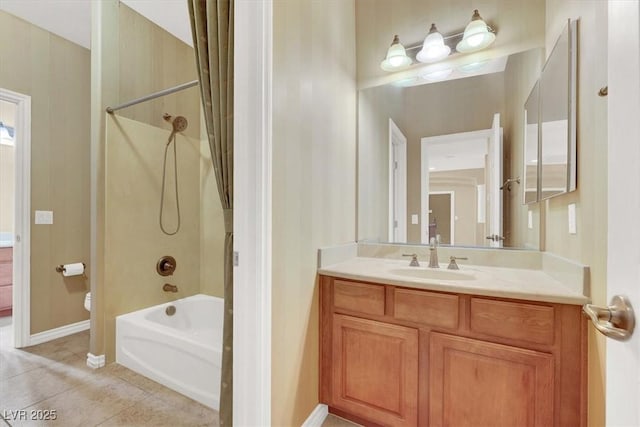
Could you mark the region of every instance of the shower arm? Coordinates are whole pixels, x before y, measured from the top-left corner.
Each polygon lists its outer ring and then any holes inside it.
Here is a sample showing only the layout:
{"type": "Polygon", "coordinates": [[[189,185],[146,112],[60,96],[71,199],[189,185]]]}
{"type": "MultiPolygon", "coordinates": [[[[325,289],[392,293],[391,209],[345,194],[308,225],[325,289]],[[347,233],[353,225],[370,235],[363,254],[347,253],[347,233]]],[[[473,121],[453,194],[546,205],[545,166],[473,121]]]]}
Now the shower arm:
{"type": "Polygon", "coordinates": [[[514,183],[520,184],[520,177],[516,177],[518,178],[511,178],[507,179],[499,189],[502,190],[506,188],[509,191],[511,191],[511,184],[514,183]]]}

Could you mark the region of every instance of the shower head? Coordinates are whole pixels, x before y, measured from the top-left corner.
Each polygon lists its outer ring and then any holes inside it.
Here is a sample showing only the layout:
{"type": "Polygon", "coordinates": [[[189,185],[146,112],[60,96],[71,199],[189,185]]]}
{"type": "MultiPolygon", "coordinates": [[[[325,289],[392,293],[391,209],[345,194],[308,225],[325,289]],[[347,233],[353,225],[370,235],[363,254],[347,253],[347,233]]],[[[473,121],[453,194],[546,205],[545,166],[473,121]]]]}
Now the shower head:
{"type": "Polygon", "coordinates": [[[178,116],[174,117],[167,113],[163,114],[163,119],[168,122],[171,122],[173,129],[173,133],[185,131],[188,125],[188,122],[186,118],[182,116],[178,116]]]}
{"type": "Polygon", "coordinates": [[[178,116],[173,119],[172,124],[174,133],[175,132],[180,132],[185,131],[188,125],[188,122],[186,118],[182,116],[178,116]]]}

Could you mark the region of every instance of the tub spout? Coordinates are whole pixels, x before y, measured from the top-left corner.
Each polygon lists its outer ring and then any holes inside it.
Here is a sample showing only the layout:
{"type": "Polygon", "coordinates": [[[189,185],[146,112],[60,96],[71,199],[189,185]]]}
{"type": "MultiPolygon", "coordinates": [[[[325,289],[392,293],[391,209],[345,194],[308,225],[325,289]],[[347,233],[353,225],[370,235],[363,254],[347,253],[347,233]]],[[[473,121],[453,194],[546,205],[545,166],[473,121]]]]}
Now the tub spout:
{"type": "Polygon", "coordinates": [[[172,293],[178,292],[178,290],[177,286],[173,285],[166,283],[168,284],[164,284],[163,289],[163,291],[168,292],[174,292],[172,293]]]}

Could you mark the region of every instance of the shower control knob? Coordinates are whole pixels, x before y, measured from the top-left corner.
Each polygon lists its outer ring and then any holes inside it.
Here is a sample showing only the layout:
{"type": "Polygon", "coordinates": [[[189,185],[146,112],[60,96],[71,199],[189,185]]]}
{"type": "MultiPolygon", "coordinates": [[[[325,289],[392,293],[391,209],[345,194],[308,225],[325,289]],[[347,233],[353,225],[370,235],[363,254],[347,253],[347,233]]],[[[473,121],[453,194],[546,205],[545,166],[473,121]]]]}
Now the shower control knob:
{"type": "Polygon", "coordinates": [[[156,269],[159,275],[164,276],[168,276],[173,274],[176,268],[176,259],[171,256],[163,256],[157,261],[156,269]]]}

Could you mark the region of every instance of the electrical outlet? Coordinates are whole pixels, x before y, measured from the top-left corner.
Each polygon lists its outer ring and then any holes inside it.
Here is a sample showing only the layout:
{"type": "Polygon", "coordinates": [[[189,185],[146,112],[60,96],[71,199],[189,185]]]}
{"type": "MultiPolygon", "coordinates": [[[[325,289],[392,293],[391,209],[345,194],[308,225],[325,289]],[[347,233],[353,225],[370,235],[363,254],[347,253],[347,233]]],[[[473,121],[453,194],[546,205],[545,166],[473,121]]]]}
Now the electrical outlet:
{"type": "Polygon", "coordinates": [[[417,225],[419,222],[419,216],[416,214],[412,214],[411,217],[411,224],[413,225],[417,225]]]}
{"type": "Polygon", "coordinates": [[[40,211],[36,210],[35,213],[35,224],[45,225],[49,225],[53,224],[53,211],[40,211]]]}
{"type": "Polygon", "coordinates": [[[530,209],[528,212],[528,229],[533,229],[533,213],[530,209]]]}

